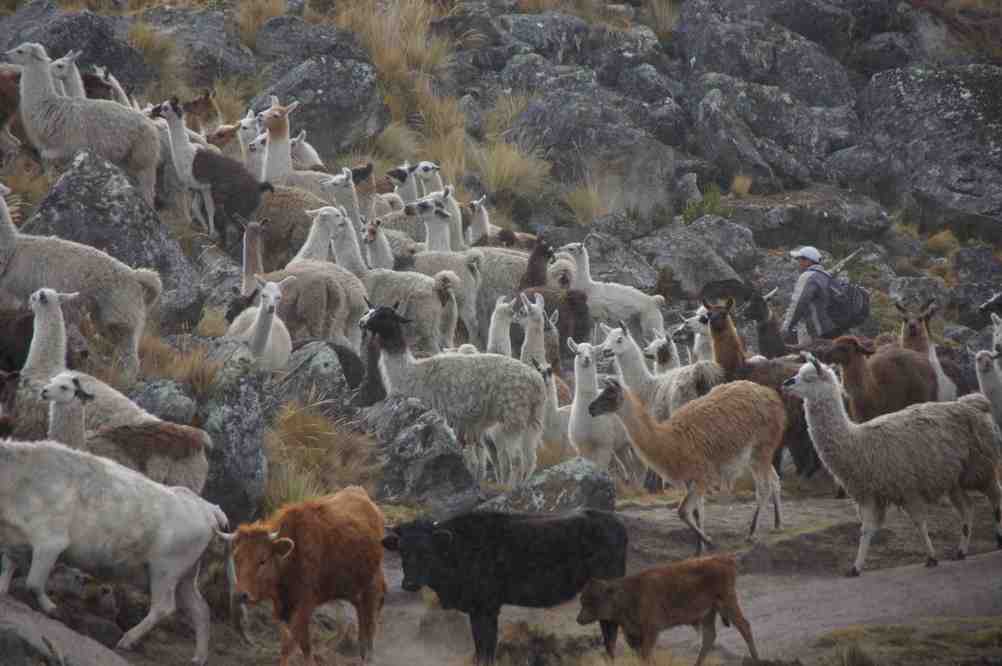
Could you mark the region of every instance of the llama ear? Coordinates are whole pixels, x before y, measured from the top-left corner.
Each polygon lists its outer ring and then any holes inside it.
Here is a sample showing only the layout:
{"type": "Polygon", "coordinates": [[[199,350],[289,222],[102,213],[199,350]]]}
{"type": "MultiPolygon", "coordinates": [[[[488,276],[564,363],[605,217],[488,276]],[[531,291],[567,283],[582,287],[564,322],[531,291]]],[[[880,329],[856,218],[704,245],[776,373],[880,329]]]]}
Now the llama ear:
{"type": "Polygon", "coordinates": [[[305,209],[304,212],[308,215],[312,217],[316,217],[318,215],[323,211],[323,207],[315,209],[305,209]]]}
{"type": "Polygon", "coordinates": [[[300,141],[300,142],[305,141],[306,135],[306,130],[302,128],[295,138],[295,140],[300,141]]]}
{"type": "Polygon", "coordinates": [[[256,282],[259,287],[263,289],[266,285],[267,284],[265,280],[260,276],[262,275],[255,274],[254,277],[256,282]]]}
{"type": "Polygon", "coordinates": [[[623,320],[619,320],[618,323],[621,329],[626,337],[632,337],[629,329],[623,320]]]}
{"type": "Polygon", "coordinates": [[[559,309],[554,309],[552,313],[549,318],[550,324],[554,326],[556,325],[559,319],[559,309]]]}
{"type": "Polygon", "coordinates": [[[289,275],[283,279],[277,284],[280,290],[284,289],[287,285],[292,283],[292,282],[296,281],[297,277],[296,275],[289,275]]]}
{"type": "Polygon", "coordinates": [[[608,335],[612,330],[613,329],[603,322],[600,322],[599,325],[600,330],[604,335],[608,335]]]}
{"type": "Polygon", "coordinates": [[[300,106],[300,102],[298,100],[293,102],[285,108],[285,114],[286,116],[290,115],[300,106]]]}
{"type": "Polygon", "coordinates": [[[572,337],[567,337],[567,344],[568,348],[572,353],[577,354],[578,348],[577,344],[572,337]]]}
{"type": "Polygon", "coordinates": [[[728,297],[728,298],[725,302],[725,309],[729,312],[731,311],[734,306],[735,302],[734,298],[732,297],[728,297]]]}
{"type": "Polygon", "coordinates": [[[280,106],[279,99],[278,97],[274,95],[270,95],[269,98],[270,103],[272,107],[276,107],[280,106]]]}

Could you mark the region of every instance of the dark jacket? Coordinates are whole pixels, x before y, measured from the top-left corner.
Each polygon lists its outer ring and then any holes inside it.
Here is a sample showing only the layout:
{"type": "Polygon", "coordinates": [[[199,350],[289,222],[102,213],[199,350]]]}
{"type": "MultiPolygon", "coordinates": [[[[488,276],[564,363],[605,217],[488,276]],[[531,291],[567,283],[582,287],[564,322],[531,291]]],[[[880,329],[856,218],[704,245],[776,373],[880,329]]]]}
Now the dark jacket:
{"type": "Polygon", "coordinates": [[[835,327],[828,313],[831,275],[819,264],[814,264],[804,271],[798,279],[791,299],[791,303],[785,315],[782,327],[783,333],[793,332],[801,321],[805,323],[809,334],[813,338],[820,337],[832,331],[835,327]]]}

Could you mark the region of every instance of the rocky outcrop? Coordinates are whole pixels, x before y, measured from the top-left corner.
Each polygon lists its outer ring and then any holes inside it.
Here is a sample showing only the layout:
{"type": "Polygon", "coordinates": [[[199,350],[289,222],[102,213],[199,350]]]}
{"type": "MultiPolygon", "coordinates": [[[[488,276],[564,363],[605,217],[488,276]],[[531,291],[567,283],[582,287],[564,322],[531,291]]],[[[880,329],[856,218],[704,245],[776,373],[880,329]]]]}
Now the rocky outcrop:
{"type": "Polygon", "coordinates": [[[479,506],[477,510],[546,513],[569,511],[576,509],[589,508],[611,511],[615,509],[615,485],[609,474],[587,459],[577,457],[536,473],[525,483],[479,506]]]}

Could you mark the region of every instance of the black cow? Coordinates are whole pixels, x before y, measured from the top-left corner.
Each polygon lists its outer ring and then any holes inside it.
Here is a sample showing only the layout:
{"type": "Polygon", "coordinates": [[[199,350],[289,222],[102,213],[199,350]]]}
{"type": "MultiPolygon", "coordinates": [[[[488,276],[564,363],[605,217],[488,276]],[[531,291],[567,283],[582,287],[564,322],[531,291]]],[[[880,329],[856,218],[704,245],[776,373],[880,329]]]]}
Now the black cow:
{"type": "MultiPolygon", "coordinates": [[[[475,664],[494,664],[497,644],[498,618],[502,605],[550,607],[573,599],[590,578],[617,578],[625,575],[627,539],[626,528],[614,514],[594,509],[562,515],[535,515],[482,512],[471,513],[437,523],[420,519],[391,529],[383,544],[388,550],[400,551],[403,564],[403,589],[414,592],[427,585],[437,593],[443,608],[461,610],[469,615],[475,647],[475,664]]],[[[601,628],[607,652],[612,656],[618,633],[618,624],[602,621],[601,628]]]]}

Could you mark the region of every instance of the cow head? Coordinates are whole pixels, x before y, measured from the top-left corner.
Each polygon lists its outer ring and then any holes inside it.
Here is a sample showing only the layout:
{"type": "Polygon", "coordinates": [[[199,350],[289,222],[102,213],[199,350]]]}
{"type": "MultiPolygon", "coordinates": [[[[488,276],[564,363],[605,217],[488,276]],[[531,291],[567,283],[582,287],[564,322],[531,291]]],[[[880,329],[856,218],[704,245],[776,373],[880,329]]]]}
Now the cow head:
{"type": "Polygon", "coordinates": [[[253,524],[239,528],[232,541],[233,549],[233,557],[237,578],[237,592],[241,600],[255,604],[264,599],[276,599],[279,595],[279,585],[285,570],[295,549],[295,544],[292,539],[280,537],[277,531],[270,531],[267,525],[253,524]]]}
{"type": "Polygon", "coordinates": [[[400,552],[404,573],[401,587],[406,591],[415,592],[426,586],[431,586],[433,581],[433,572],[448,567],[452,559],[454,535],[451,531],[439,528],[436,524],[429,521],[418,520],[392,528],[382,542],[383,546],[388,550],[400,552]]]}

